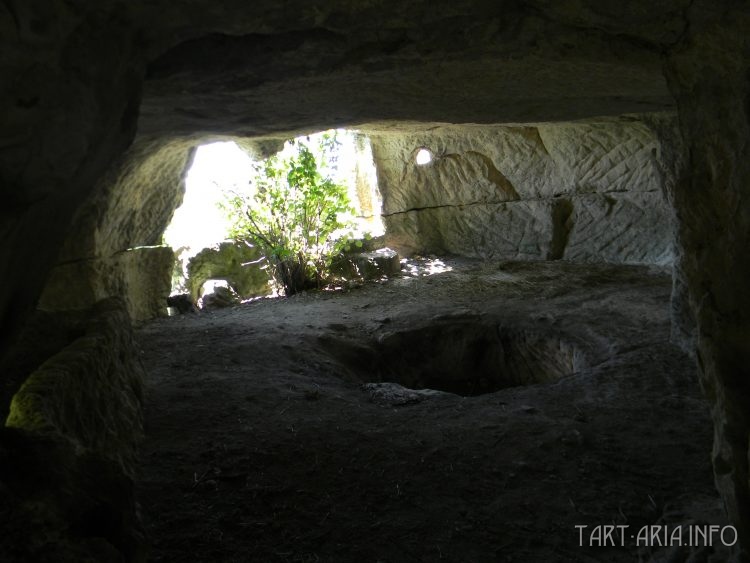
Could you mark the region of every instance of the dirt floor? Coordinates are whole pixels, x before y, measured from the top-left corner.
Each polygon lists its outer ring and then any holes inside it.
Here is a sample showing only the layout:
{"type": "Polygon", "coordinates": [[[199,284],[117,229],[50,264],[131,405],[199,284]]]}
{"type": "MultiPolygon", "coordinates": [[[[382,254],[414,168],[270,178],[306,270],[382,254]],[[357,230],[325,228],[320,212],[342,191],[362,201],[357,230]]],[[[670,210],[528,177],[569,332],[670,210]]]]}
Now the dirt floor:
{"type": "Polygon", "coordinates": [[[493,263],[424,259],[408,263],[400,277],[338,291],[305,293],[288,299],[263,299],[227,309],[161,319],[138,330],[147,375],[146,431],[138,493],[154,562],[310,562],[511,561],[518,562],[725,561],[727,556],[718,549],[650,548],[630,537],[650,524],[725,524],[713,484],[710,460],[712,428],[692,361],[669,342],[670,273],[658,268],[546,263],[493,263]],[[626,536],[614,546],[599,546],[574,526],[627,525],[626,536]]]}

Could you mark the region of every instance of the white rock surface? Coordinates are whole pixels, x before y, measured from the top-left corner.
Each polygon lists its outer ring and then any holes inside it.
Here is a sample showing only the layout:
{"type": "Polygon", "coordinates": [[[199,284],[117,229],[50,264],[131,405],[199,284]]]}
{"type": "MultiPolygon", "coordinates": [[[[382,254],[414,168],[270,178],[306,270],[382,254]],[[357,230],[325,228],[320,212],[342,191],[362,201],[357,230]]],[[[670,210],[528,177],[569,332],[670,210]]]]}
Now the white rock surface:
{"type": "Polygon", "coordinates": [[[665,167],[660,164],[660,143],[655,133],[643,122],[628,118],[587,123],[548,124],[535,127],[444,127],[411,135],[378,135],[373,141],[389,243],[404,253],[447,253],[484,258],[563,259],[591,261],[668,264],[672,261],[672,224],[662,189],[665,167]],[[426,166],[415,163],[416,152],[426,147],[434,157],[426,166]]]}

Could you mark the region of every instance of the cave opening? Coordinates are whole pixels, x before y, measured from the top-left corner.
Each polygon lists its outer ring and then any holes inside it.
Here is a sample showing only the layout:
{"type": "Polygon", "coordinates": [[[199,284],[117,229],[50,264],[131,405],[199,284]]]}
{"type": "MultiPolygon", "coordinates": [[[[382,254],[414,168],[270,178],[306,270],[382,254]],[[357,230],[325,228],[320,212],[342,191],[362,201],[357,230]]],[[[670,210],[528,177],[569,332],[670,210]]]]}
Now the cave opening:
{"type": "MultiPolygon", "coordinates": [[[[370,241],[383,236],[384,230],[381,214],[382,205],[369,137],[355,130],[338,129],[306,134],[286,141],[279,139],[249,142],[241,140],[217,142],[199,145],[185,176],[185,189],[181,204],[175,211],[164,232],[163,241],[175,251],[170,301],[176,304],[183,295],[202,307],[206,296],[214,297],[214,288],[224,288],[241,299],[278,294],[281,289],[272,278],[267,285],[260,281],[268,271],[269,262],[260,250],[251,248],[256,244],[240,240],[242,230],[251,226],[245,218],[257,203],[256,192],[271,158],[277,160],[291,157],[299,145],[314,147],[312,153],[321,169],[315,173],[346,189],[345,201],[348,207],[343,220],[348,229],[340,235],[356,240],[370,241]],[[244,226],[237,232],[238,218],[244,226]],[[252,206],[243,211],[241,205],[252,206]]],[[[275,224],[288,224],[290,235],[300,237],[306,224],[302,216],[295,218],[288,209],[273,220],[275,224]]],[[[283,204],[283,199],[278,199],[270,208],[283,204]]],[[[291,170],[276,172],[283,175],[291,174],[291,170]]]]}
{"type": "Polygon", "coordinates": [[[196,152],[185,178],[185,190],[181,205],[176,209],[163,235],[164,242],[174,250],[176,259],[175,270],[172,281],[172,294],[184,293],[188,260],[205,248],[209,248],[226,240],[230,228],[228,216],[218,207],[225,196],[225,192],[246,184],[252,173],[252,159],[234,141],[225,141],[199,145],[196,152]]]}

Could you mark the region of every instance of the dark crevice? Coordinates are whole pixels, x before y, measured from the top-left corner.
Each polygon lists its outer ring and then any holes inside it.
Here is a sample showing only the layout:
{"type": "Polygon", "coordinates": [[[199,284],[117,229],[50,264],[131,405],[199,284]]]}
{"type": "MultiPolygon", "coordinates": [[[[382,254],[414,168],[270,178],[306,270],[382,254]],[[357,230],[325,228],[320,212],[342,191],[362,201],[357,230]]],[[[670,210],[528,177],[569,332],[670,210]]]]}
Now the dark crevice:
{"type": "Polygon", "coordinates": [[[507,200],[502,201],[479,201],[456,204],[446,204],[430,206],[416,207],[405,210],[388,213],[383,213],[381,217],[388,217],[426,210],[445,208],[460,208],[478,205],[498,205],[511,202],[507,200]]]}
{"type": "MultiPolygon", "coordinates": [[[[561,201],[561,196],[556,195],[551,197],[517,199],[513,200],[505,200],[495,201],[481,200],[470,202],[451,204],[445,204],[429,206],[414,207],[401,211],[397,211],[386,213],[382,213],[381,217],[388,217],[405,214],[412,212],[444,208],[460,208],[478,205],[497,205],[532,202],[556,202],[561,201]]],[[[572,205],[570,199],[582,196],[591,195],[603,195],[617,193],[626,193],[630,194],[643,193],[651,193],[661,191],[656,189],[648,190],[637,190],[618,189],[620,190],[597,191],[573,193],[568,195],[566,201],[572,205]]],[[[612,205],[616,200],[613,198],[606,198],[608,205],[612,205]]]]}
{"type": "Polygon", "coordinates": [[[553,202],[552,213],[552,238],[548,254],[546,259],[553,260],[558,260],[563,258],[564,254],[573,225],[572,216],[574,208],[570,200],[566,199],[559,199],[553,202]]]}

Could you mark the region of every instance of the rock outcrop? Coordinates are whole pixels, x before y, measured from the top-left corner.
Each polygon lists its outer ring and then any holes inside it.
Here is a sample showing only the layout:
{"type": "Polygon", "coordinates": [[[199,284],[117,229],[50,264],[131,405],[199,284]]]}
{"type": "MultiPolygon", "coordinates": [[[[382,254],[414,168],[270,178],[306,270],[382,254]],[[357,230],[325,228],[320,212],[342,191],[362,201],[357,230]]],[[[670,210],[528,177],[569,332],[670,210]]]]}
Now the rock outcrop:
{"type": "Polygon", "coordinates": [[[389,248],[380,248],[372,251],[346,253],[335,260],[332,266],[334,273],[348,280],[354,279],[375,280],[397,274],[401,269],[401,263],[400,254],[389,248]]]}
{"type": "Polygon", "coordinates": [[[218,286],[213,288],[213,291],[206,293],[199,301],[200,308],[205,310],[218,309],[229,307],[239,304],[241,300],[237,292],[228,286],[218,286]]]}
{"type": "Polygon", "coordinates": [[[252,247],[240,242],[234,242],[226,241],[213,248],[204,249],[189,260],[187,268],[187,276],[186,285],[193,302],[197,302],[204,284],[208,279],[217,279],[226,280],[240,298],[246,298],[270,294],[269,276],[266,270],[261,268],[265,265],[265,260],[257,247],[252,247]]]}

